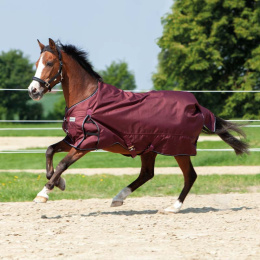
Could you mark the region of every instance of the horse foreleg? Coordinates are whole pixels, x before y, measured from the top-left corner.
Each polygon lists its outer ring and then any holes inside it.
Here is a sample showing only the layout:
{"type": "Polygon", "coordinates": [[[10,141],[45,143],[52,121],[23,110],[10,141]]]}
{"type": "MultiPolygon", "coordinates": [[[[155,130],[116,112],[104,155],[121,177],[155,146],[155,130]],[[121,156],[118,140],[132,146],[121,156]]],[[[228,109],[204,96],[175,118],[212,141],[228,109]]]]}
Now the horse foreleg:
{"type": "Polygon", "coordinates": [[[46,177],[49,181],[50,179],[54,173],[53,161],[53,157],[55,153],[62,152],[69,152],[71,148],[71,146],[70,146],[62,140],[62,141],[59,142],[49,146],[46,151],[46,177]]]}
{"type": "Polygon", "coordinates": [[[184,186],[179,196],[177,201],[173,204],[175,205],[169,207],[164,210],[168,212],[172,212],[176,213],[179,212],[181,208],[186,197],[194,183],[197,177],[197,175],[194,169],[189,156],[176,156],[175,158],[177,162],[183,173],[184,177],[184,186]]]}
{"type": "Polygon", "coordinates": [[[47,202],[48,198],[49,198],[48,194],[52,191],[55,185],[59,187],[61,185],[60,181],[61,183],[63,180],[60,176],[68,167],[79,159],[87,153],[88,153],[88,151],[84,151],[76,150],[75,148],[71,148],[69,152],[58,164],[54,173],[51,177],[50,179],[44,187],[41,192],[38,193],[36,198],[33,200],[36,202],[47,202]]]}
{"type": "MultiPolygon", "coordinates": [[[[62,141],[59,142],[52,145],[47,148],[46,153],[46,177],[49,181],[50,180],[54,173],[53,161],[53,157],[55,153],[62,152],[69,152],[71,148],[71,146],[70,146],[62,140],[62,141]]],[[[57,185],[61,190],[65,190],[66,184],[65,179],[61,178],[60,179],[57,185]]]]}
{"type": "Polygon", "coordinates": [[[154,165],[157,154],[153,152],[149,152],[149,153],[141,155],[141,157],[142,165],[140,174],[136,180],[126,187],[119,192],[113,199],[111,205],[111,207],[121,206],[126,198],[128,196],[134,191],[142,185],[149,180],[153,178],[154,174],[154,165]]]}

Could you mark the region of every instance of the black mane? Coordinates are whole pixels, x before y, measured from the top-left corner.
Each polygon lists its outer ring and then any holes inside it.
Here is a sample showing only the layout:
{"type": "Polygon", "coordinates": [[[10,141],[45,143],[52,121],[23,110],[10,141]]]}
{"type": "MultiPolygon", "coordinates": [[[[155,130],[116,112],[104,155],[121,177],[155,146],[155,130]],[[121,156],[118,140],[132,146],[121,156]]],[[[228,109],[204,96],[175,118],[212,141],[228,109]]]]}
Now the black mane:
{"type": "Polygon", "coordinates": [[[96,72],[93,70],[93,66],[92,65],[89,61],[87,55],[88,57],[88,53],[81,49],[77,48],[73,45],[64,45],[60,43],[57,43],[58,47],[67,54],[74,58],[89,74],[99,81],[102,81],[102,77],[96,72]]]}

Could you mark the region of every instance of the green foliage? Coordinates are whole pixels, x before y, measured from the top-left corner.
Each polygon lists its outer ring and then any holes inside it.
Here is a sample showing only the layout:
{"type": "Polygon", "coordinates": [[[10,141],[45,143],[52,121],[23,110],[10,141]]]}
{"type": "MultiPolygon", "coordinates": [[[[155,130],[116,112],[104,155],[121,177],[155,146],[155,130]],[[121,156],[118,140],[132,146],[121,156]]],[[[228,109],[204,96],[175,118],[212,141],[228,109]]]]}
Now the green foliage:
{"type": "MultiPolygon", "coordinates": [[[[155,89],[204,90],[260,90],[260,8],[259,1],[252,0],[175,0],[170,13],[161,20],[164,27],[163,35],[158,41],[161,51],[158,57],[159,61],[158,70],[153,76],[153,80],[155,89]]],[[[259,116],[260,106],[258,94],[213,94],[196,95],[201,104],[209,108],[216,113],[222,112],[222,116],[230,117],[249,116],[253,118],[259,116]]]]}
{"type": "Polygon", "coordinates": [[[65,114],[65,110],[66,104],[64,96],[62,96],[64,95],[60,96],[57,102],[55,104],[54,102],[53,111],[51,111],[48,115],[48,119],[50,119],[55,120],[53,119],[61,120],[63,119],[65,114]]]}
{"type": "Polygon", "coordinates": [[[221,114],[222,117],[227,117],[231,118],[234,117],[238,117],[248,119],[259,119],[260,117],[260,93],[234,93],[233,95],[226,99],[226,104],[225,104],[223,112],[221,114]]]}
{"type": "MultiPolygon", "coordinates": [[[[48,92],[46,93],[41,100],[37,101],[38,104],[39,103],[42,105],[43,109],[43,114],[44,118],[49,119],[54,119],[50,117],[49,118],[49,114],[53,112],[55,103],[61,98],[59,97],[63,97],[63,92],[57,92],[54,90],[62,88],[61,87],[59,84],[56,88],[56,85],[53,90],[54,91],[48,92]]],[[[30,103],[36,103],[34,100],[31,100],[30,103]]],[[[56,118],[62,120],[64,115],[60,118],[56,118]]],[[[62,108],[65,109],[65,106],[62,108]]]]}
{"type": "Polygon", "coordinates": [[[127,63],[122,61],[117,62],[113,61],[110,66],[106,67],[106,70],[100,71],[100,73],[105,83],[116,86],[118,88],[125,90],[132,90],[136,88],[135,78],[133,73],[129,71],[127,63]]]}
{"type": "Polygon", "coordinates": [[[37,103],[31,103],[27,102],[25,106],[25,109],[21,109],[19,112],[19,117],[20,119],[29,120],[38,120],[42,118],[43,112],[43,108],[41,104],[37,103]]]}
{"type": "MultiPolygon", "coordinates": [[[[33,73],[33,64],[30,63],[28,58],[24,57],[22,51],[18,50],[11,50],[8,52],[2,52],[0,56],[0,88],[15,89],[26,89],[30,83],[33,73]]],[[[29,98],[27,91],[0,91],[0,112],[1,114],[0,118],[12,119],[16,118],[23,119],[40,119],[42,115],[42,106],[39,104],[28,104],[29,98]]]]}

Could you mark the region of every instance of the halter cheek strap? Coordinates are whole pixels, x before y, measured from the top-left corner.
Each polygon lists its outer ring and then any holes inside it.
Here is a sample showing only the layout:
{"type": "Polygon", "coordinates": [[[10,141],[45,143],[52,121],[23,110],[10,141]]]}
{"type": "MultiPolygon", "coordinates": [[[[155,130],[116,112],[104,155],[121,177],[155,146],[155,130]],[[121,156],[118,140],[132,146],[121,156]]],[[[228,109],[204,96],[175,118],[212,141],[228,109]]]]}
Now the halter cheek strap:
{"type": "MultiPolygon", "coordinates": [[[[59,68],[58,73],[54,76],[48,81],[45,81],[39,78],[34,76],[33,78],[32,76],[32,80],[38,81],[40,83],[44,84],[44,85],[48,90],[50,93],[51,89],[50,84],[54,81],[56,81],[59,76],[61,76],[60,83],[63,79],[62,74],[62,67],[63,65],[62,60],[62,56],[60,51],[57,47],[57,51],[59,56],[59,68]]],[[[56,85],[58,83],[57,81],[56,85]]]]}

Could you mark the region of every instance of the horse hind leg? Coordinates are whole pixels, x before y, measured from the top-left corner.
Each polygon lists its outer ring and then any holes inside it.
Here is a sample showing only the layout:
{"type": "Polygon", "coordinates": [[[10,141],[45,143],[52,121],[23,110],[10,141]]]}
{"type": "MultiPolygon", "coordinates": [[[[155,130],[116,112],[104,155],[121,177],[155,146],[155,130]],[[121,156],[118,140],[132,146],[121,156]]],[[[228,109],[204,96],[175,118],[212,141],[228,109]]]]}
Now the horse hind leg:
{"type": "Polygon", "coordinates": [[[167,212],[171,212],[175,213],[179,212],[182,206],[185,199],[194,183],[197,177],[197,175],[194,169],[189,156],[176,156],[175,158],[177,162],[183,173],[184,179],[184,186],[177,200],[174,204],[174,205],[169,207],[164,210],[167,212]]]}
{"type": "Polygon", "coordinates": [[[127,196],[128,196],[134,191],[149,180],[153,178],[154,174],[154,165],[157,154],[153,152],[151,152],[141,155],[141,157],[142,165],[140,174],[136,180],[126,187],[119,192],[113,199],[111,205],[111,207],[115,207],[123,205],[123,203],[127,196]]]}

